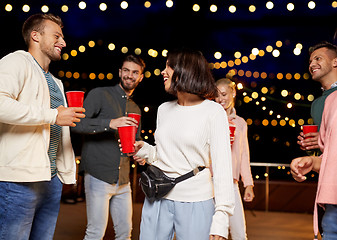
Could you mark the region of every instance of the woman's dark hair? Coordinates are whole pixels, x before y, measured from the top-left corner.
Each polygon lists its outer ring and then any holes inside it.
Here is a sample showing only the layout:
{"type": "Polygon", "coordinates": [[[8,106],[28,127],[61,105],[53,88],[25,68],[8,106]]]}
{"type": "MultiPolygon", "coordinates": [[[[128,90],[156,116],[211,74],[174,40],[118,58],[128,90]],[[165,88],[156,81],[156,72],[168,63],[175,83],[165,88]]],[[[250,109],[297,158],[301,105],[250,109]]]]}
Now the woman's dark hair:
{"type": "Polygon", "coordinates": [[[208,63],[203,54],[199,51],[192,50],[188,49],[180,49],[168,53],[167,62],[168,66],[172,68],[174,71],[170,88],[169,93],[176,95],[178,91],[197,95],[204,99],[214,99],[217,95],[217,88],[208,63]]]}

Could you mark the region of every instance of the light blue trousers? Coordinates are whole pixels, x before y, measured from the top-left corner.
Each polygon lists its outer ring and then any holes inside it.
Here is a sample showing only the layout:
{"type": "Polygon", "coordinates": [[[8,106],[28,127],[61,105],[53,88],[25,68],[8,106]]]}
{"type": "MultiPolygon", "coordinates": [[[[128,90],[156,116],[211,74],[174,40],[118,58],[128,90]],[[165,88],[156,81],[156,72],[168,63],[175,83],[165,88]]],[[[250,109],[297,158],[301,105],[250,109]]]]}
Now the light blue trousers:
{"type": "Polygon", "coordinates": [[[126,240],[131,239],[132,221],[132,201],[130,184],[126,184],[121,186],[117,184],[110,184],[100,180],[86,173],[84,181],[85,181],[86,206],[87,210],[87,228],[84,240],[98,240],[103,239],[107,226],[109,214],[109,209],[111,215],[114,227],[116,240],[126,240]]]}
{"type": "Polygon", "coordinates": [[[176,232],[176,238],[180,240],[209,240],[210,227],[212,222],[212,218],[214,214],[214,203],[213,199],[199,202],[181,202],[164,199],[157,201],[151,202],[145,199],[142,212],[142,216],[140,230],[140,240],[172,240],[176,232]]]}

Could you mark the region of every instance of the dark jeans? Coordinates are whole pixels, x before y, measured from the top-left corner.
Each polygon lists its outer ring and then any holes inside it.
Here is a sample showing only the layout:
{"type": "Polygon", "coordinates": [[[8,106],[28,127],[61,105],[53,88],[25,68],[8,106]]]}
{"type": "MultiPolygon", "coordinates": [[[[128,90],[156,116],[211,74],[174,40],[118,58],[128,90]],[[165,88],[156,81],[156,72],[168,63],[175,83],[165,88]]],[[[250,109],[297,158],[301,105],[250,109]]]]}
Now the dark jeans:
{"type": "Polygon", "coordinates": [[[50,181],[22,183],[8,182],[0,182],[0,240],[52,240],[54,233],[60,206],[60,201],[62,190],[62,184],[57,176],[50,181]]]}

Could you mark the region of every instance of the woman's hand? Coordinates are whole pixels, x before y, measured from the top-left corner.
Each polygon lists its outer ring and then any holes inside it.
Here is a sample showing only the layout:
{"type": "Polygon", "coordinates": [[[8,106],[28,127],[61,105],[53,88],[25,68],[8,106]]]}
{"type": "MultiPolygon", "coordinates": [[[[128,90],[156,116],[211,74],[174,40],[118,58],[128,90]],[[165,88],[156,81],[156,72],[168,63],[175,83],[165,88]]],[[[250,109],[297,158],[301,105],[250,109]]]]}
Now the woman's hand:
{"type": "Polygon", "coordinates": [[[133,156],[133,159],[140,165],[145,165],[146,164],[146,160],[141,158],[137,156],[133,156]]]}
{"type": "Polygon", "coordinates": [[[245,188],[244,197],[244,201],[247,202],[252,202],[255,196],[254,194],[253,187],[254,186],[250,185],[245,188]]]}

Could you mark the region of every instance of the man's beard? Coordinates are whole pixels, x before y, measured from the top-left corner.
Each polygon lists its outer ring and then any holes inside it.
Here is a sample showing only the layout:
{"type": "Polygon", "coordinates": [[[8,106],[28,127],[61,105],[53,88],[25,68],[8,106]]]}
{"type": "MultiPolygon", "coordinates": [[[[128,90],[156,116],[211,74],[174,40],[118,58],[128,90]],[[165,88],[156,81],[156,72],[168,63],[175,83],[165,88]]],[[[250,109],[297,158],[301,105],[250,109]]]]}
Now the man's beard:
{"type": "Polygon", "coordinates": [[[42,50],[48,57],[51,61],[57,61],[61,60],[61,56],[59,54],[55,53],[53,48],[48,48],[50,49],[42,49],[42,50]]]}
{"type": "Polygon", "coordinates": [[[128,80],[127,78],[126,80],[122,81],[124,80],[119,81],[121,82],[121,87],[122,85],[123,89],[130,91],[135,89],[138,85],[138,84],[140,84],[135,81],[131,84],[125,84],[124,81],[128,80]]]}

